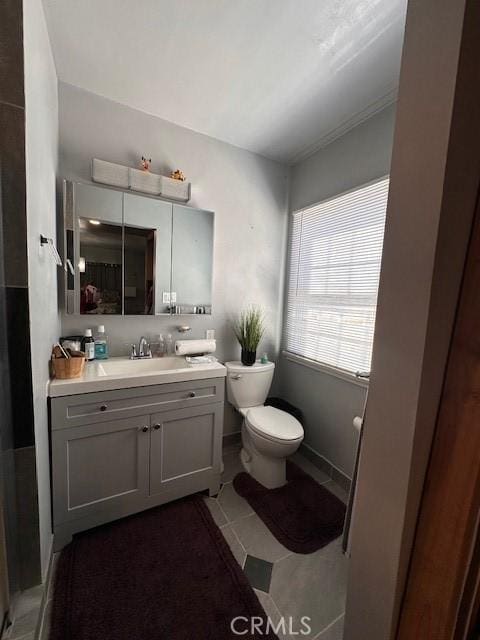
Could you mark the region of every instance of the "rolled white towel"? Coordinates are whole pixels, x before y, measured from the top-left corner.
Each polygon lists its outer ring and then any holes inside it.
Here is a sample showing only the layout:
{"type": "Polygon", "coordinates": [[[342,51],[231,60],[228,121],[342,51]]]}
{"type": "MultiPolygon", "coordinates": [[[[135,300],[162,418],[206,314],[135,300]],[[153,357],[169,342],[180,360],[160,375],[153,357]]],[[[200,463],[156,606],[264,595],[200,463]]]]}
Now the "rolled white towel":
{"type": "Polygon", "coordinates": [[[199,339],[197,340],[177,340],[175,344],[175,352],[178,356],[203,354],[208,353],[214,353],[216,350],[216,340],[199,339]]]}

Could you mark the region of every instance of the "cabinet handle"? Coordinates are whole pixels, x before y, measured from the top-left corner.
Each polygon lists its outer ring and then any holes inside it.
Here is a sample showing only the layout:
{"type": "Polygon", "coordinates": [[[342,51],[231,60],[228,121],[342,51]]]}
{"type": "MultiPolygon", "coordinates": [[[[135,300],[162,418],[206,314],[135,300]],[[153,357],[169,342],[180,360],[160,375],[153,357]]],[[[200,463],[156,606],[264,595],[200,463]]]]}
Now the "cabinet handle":
{"type": "Polygon", "coordinates": [[[161,428],[161,424],[155,424],[154,426],[153,424],[153,429],[155,430],[159,430],[161,428]]]}
{"type": "Polygon", "coordinates": [[[192,398],[196,396],[196,393],[193,391],[189,393],[188,396],[192,398]]]}
{"type": "Polygon", "coordinates": [[[104,404],[100,406],[100,411],[104,412],[105,411],[106,411],[108,407],[106,406],[108,405],[104,404]]]}
{"type": "Polygon", "coordinates": [[[149,428],[148,426],[143,426],[145,427],[141,428],[141,431],[145,433],[146,432],[150,429],[149,428]]]}

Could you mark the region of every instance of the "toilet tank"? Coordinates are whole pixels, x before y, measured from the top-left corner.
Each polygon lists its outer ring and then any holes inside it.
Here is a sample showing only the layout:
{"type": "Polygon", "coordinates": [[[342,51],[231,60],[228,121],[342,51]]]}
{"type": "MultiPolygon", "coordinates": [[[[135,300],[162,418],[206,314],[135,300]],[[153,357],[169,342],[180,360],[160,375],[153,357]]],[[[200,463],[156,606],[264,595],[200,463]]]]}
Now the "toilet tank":
{"type": "Polygon", "coordinates": [[[257,362],[252,366],[246,366],[237,360],[233,362],[226,362],[227,374],[226,382],[227,386],[227,400],[234,406],[239,409],[250,407],[260,406],[264,404],[271,386],[275,366],[274,363],[261,364],[257,362]]]}

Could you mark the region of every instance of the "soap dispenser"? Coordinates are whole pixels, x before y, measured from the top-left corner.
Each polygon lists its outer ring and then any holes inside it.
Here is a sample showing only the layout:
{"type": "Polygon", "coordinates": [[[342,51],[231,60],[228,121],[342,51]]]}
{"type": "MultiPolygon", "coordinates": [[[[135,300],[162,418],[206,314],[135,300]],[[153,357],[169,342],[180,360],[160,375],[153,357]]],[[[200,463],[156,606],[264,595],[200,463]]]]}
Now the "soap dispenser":
{"type": "Polygon", "coordinates": [[[165,342],[165,338],[164,340],[163,334],[158,334],[156,342],[153,343],[152,354],[153,357],[163,357],[165,354],[166,347],[165,342]]]}

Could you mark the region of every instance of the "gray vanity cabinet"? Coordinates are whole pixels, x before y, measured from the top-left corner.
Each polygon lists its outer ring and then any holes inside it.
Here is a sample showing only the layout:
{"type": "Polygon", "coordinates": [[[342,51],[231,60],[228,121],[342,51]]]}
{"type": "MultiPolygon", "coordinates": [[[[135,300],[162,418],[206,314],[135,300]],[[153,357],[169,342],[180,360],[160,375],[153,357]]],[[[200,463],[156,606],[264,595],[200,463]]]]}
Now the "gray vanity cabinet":
{"type": "Polygon", "coordinates": [[[218,492],[220,484],[224,399],[224,377],[210,379],[50,398],[52,469],[52,492],[55,550],[61,549],[75,533],[205,489],[214,494],[218,492]]]}

